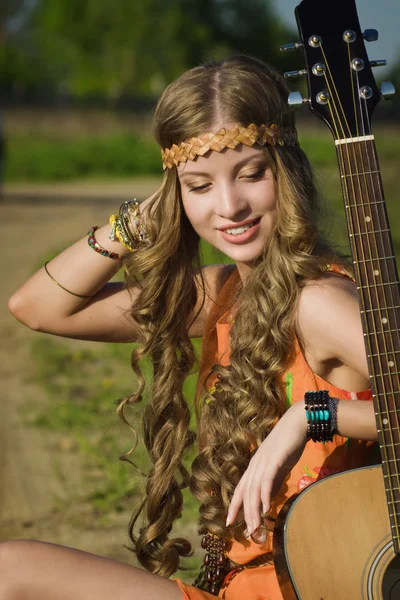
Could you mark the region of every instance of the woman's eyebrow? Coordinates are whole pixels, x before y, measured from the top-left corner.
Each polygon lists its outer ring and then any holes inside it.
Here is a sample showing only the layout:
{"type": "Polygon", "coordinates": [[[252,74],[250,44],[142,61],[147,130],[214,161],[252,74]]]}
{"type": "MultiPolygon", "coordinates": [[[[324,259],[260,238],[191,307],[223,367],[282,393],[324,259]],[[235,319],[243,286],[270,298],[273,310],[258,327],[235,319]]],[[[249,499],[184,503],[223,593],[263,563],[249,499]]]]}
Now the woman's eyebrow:
{"type": "MultiPolygon", "coordinates": [[[[243,166],[251,161],[256,160],[265,160],[265,157],[261,156],[253,155],[255,156],[247,157],[245,158],[240,161],[234,165],[234,170],[238,170],[243,166]]],[[[180,180],[186,176],[204,176],[206,177],[210,175],[210,174],[206,172],[194,171],[186,171],[186,170],[179,176],[180,180]]]]}

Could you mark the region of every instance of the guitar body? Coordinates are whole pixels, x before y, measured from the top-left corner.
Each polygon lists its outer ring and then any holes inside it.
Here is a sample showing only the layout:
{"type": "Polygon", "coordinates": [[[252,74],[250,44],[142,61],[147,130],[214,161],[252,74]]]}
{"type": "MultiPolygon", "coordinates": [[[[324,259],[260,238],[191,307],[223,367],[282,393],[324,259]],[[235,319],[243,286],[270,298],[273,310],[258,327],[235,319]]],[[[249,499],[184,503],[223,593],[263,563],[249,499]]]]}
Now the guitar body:
{"type": "Polygon", "coordinates": [[[400,600],[400,555],[394,554],[391,529],[386,502],[383,475],[381,465],[356,469],[327,477],[313,484],[287,502],[279,514],[274,533],[274,561],[284,600],[400,600]]]}

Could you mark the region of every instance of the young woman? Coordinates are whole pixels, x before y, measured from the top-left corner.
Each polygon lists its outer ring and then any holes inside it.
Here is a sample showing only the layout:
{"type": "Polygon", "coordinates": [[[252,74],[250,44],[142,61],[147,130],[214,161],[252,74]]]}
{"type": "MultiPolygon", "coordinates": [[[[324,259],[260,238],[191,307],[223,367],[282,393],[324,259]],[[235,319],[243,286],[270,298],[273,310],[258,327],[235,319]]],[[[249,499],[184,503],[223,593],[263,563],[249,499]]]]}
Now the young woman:
{"type": "Polygon", "coordinates": [[[139,402],[144,386],[138,359],[149,353],[155,367],[151,401],[144,411],[144,439],[153,464],[140,512],[146,524],[137,532],[135,526],[139,513],[133,516],[130,533],[134,550],[145,571],[71,549],[34,541],[12,541],[0,545],[1,599],[48,600],[208,599],[217,594],[227,599],[282,599],[271,558],[273,522],[286,498],[317,478],[369,462],[377,435],[355,285],[344,261],[319,234],[317,194],[307,159],[299,146],[283,80],[272,68],[253,58],[242,56],[189,70],[166,89],[155,112],[155,135],[161,147],[165,177],[160,191],[140,205],[126,205],[103,226],[58,255],[23,285],[10,300],[10,309],[17,319],[36,330],[72,338],[118,342],[137,342],[131,359],[140,388],[118,408],[123,419],[126,402],[139,402]],[[189,484],[201,504],[199,528],[208,557],[196,588],[168,578],[178,569],[180,557],[191,553],[187,540],[169,538],[171,527],[183,510],[181,489],[189,484]],[[195,361],[190,336],[204,337],[196,404],[199,421],[199,451],[189,478],[181,459],[196,437],[189,429],[190,411],[181,388],[195,361]],[[199,239],[205,240],[234,260],[235,265],[199,267],[199,239]],[[324,404],[326,422],[310,440],[312,399],[305,414],[305,393],[319,391],[324,404]],[[123,261],[128,284],[107,283],[123,261]]]}

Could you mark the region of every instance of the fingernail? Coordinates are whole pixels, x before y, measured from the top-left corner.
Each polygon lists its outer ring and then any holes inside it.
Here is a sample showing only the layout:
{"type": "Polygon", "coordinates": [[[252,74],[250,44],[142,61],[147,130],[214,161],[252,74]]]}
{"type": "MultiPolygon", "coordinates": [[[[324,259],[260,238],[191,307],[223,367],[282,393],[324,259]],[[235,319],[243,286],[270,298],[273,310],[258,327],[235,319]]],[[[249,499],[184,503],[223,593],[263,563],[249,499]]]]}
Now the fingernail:
{"type": "Polygon", "coordinates": [[[226,526],[229,526],[231,521],[230,522],[230,518],[229,513],[226,520],[226,526]]]}
{"type": "Polygon", "coordinates": [[[256,543],[260,544],[264,544],[266,540],[266,533],[261,533],[256,536],[255,537],[253,533],[253,539],[256,543]]]}
{"type": "Polygon", "coordinates": [[[264,514],[267,513],[267,509],[265,504],[262,505],[263,509],[263,512],[264,514]]]}
{"type": "Polygon", "coordinates": [[[258,527],[259,526],[257,521],[255,520],[253,520],[252,523],[252,534],[258,527]]]}

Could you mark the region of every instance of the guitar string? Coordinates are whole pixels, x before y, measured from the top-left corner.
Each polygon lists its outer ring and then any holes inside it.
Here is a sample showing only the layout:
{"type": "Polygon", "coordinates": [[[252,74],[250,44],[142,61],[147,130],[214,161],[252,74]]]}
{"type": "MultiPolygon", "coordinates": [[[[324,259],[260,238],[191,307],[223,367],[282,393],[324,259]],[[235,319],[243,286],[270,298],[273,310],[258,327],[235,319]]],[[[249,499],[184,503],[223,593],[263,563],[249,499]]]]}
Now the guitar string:
{"type": "MultiPolygon", "coordinates": [[[[379,373],[376,374],[380,379],[380,383],[382,387],[382,393],[377,395],[379,399],[381,396],[384,401],[386,414],[390,423],[389,431],[389,435],[391,442],[387,445],[391,446],[394,454],[394,444],[392,423],[389,411],[385,377],[388,377],[390,387],[392,396],[394,399],[394,393],[392,373],[389,372],[389,359],[386,335],[382,316],[380,299],[376,283],[376,279],[373,279],[378,308],[378,316],[373,311],[371,315],[371,320],[376,328],[376,315],[381,321],[380,327],[382,331],[381,338],[383,342],[384,351],[386,358],[388,376],[383,375],[384,371],[381,356],[381,346],[378,344],[377,358],[379,363],[379,373]]],[[[348,61],[352,86],[354,112],[356,119],[356,129],[357,137],[360,137],[359,125],[359,121],[357,117],[357,109],[353,77],[356,81],[357,97],[359,110],[358,115],[361,120],[362,134],[365,138],[365,115],[368,115],[366,104],[366,99],[362,104],[358,72],[353,70],[351,66],[350,44],[348,44],[348,61]]],[[[366,203],[372,215],[370,193],[370,188],[367,181],[366,169],[362,147],[364,143],[370,172],[371,168],[368,149],[368,141],[360,141],[360,153],[364,183],[367,199],[366,203]]],[[[379,208],[375,207],[378,221],[378,236],[380,234],[382,247],[385,248],[382,232],[382,225],[380,217],[379,208]]],[[[373,270],[371,244],[370,236],[367,234],[366,238],[371,262],[370,269],[373,270]]],[[[379,251],[376,237],[374,236],[372,241],[374,243],[379,269],[381,269],[379,258],[379,251]]],[[[386,429],[383,424],[382,415],[378,412],[381,422],[381,427],[382,436],[386,443],[386,429]]],[[[389,319],[389,310],[387,306],[385,292],[383,291],[384,306],[383,309],[389,319]]],[[[395,470],[394,476],[397,477],[397,487],[400,487],[400,479],[397,464],[394,464],[395,470]]],[[[374,197],[376,196],[376,192],[372,173],[370,173],[370,181],[374,197]]],[[[391,288],[389,285],[389,292],[391,296],[391,305],[394,306],[394,301],[391,288]]],[[[387,271],[388,280],[391,280],[387,266],[387,261],[383,261],[387,271]]],[[[365,219],[364,204],[361,204],[365,224],[367,222],[365,219]]],[[[398,416],[397,411],[394,416],[397,421],[397,428],[399,425],[398,416]]],[[[393,337],[389,335],[392,346],[392,354],[393,352],[393,337]]],[[[388,461],[388,472],[391,477],[390,463],[388,461]]],[[[365,263],[364,268],[365,273],[367,276],[367,267],[365,263]]],[[[399,525],[396,523],[397,535],[399,525]]],[[[396,521],[399,516],[395,513],[396,521]]],[[[390,486],[393,484],[390,478],[390,486]]],[[[367,120],[369,127],[370,132],[370,124],[367,120]]],[[[384,256],[387,254],[384,249],[384,256]]],[[[367,320],[367,313],[365,317],[367,320]]],[[[387,453],[385,453],[387,459],[387,453]]]]}
{"type": "MultiPolygon", "coordinates": [[[[382,370],[382,384],[384,397],[387,398],[387,388],[386,383],[389,382],[390,392],[393,402],[395,397],[394,393],[395,389],[394,380],[396,380],[396,388],[400,390],[400,381],[398,367],[396,363],[396,358],[394,342],[394,336],[395,334],[400,342],[399,331],[392,286],[389,284],[388,294],[392,308],[393,318],[389,315],[389,308],[385,306],[387,316],[389,325],[389,345],[385,332],[382,336],[387,363],[386,369],[387,373],[384,377],[382,370]],[[392,373],[389,362],[392,362],[395,369],[392,373]],[[393,357],[393,361],[389,361],[389,351],[393,357]],[[395,327],[393,332],[393,323],[395,327]]],[[[366,100],[362,100],[359,94],[359,103],[360,113],[362,117],[361,122],[365,136],[365,122],[367,122],[370,131],[370,123],[367,109],[366,100]]],[[[382,226],[380,212],[377,207],[377,212],[381,242],[381,246],[385,255],[387,254],[387,250],[382,233],[382,226]]],[[[393,456],[394,452],[393,425],[391,421],[391,414],[386,402],[387,417],[390,425],[389,431],[392,442],[393,456]]],[[[388,282],[392,281],[387,260],[383,260],[383,267],[386,272],[388,282]]],[[[393,416],[396,423],[397,430],[400,431],[399,415],[394,403],[395,410],[393,416]]],[[[376,196],[376,191],[374,179],[371,173],[371,184],[373,196],[376,196]]],[[[398,482],[399,482],[399,476],[398,463],[395,461],[394,465],[398,482]]],[[[383,192],[380,179],[378,177],[378,187],[383,199],[383,192]]],[[[371,172],[371,166],[369,152],[366,153],[369,169],[371,172]]],[[[360,88],[358,73],[356,73],[357,85],[358,91],[360,88]]],[[[376,252],[379,255],[377,240],[375,240],[376,252]]],[[[374,154],[374,163],[377,168],[377,158],[374,154]]],[[[367,193],[369,198],[369,187],[367,187],[367,193]]],[[[383,292],[383,296],[386,303],[386,296],[383,292]]],[[[395,510],[396,518],[400,517],[395,510]]]]}
{"type": "MultiPolygon", "coordinates": [[[[365,119],[362,102],[360,94],[360,87],[358,73],[351,68],[351,64],[350,45],[348,43],[348,59],[350,78],[352,85],[353,102],[356,121],[356,129],[357,137],[360,137],[359,124],[358,116],[361,119],[362,135],[365,136],[365,119]],[[355,77],[359,112],[357,113],[357,106],[355,102],[354,85],[353,77],[355,77]]],[[[387,401],[386,386],[381,356],[381,347],[378,342],[377,353],[377,361],[379,364],[379,373],[377,373],[382,387],[382,398],[390,422],[389,435],[391,441],[388,445],[392,447],[394,453],[393,430],[387,401]]],[[[387,498],[391,498],[393,506],[392,519],[396,533],[397,540],[399,540],[399,527],[398,516],[394,499],[394,492],[392,482],[392,474],[389,460],[387,463],[387,476],[389,489],[387,498]]],[[[370,213],[372,215],[370,195],[370,191],[365,174],[366,172],[363,153],[363,143],[367,152],[369,167],[370,165],[367,141],[360,141],[359,144],[362,169],[367,200],[366,204],[369,208],[370,213]]],[[[380,328],[383,333],[380,336],[383,343],[387,363],[389,362],[387,349],[386,338],[382,316],[380,299],[376,283],[376,279],[373,279],[378,308],[378,317],[381,323],[380,328]]],[[[387,445],[386,434],[387,429],[383,427],[382,416],[379,413],[381,423],[380,427],[383,440],[387,445]]],[[[378,229],[380,233],[383,248],[382,226],[379,213],[379,208],[375,207],[379,222],[378,229]]],[[[367,230],[366,238],[369,255],[372,260],[371,241],[367,230]]],[[[379,268],[380,270],[379,252],[376,238],[373,237],[379,268]]],[[[394,468],[395,472],[393,476],[397,477],[397,489],[400,485],[399,473],[395,462],[394,468]]],[[[383,292],[384,309],[389,317],[385,292],[383,292]]],[[[376,328],[376,314],[372,311],[371,318],[374,328],[376,328]]],[[[376,195],[373,178],[371,173],[371,182],[374,196],[376,195]]],[[[366,222],[365,218],[364,203],[360,202],[365,224],[366,222]]],[[[377,394],[377,399],[381,398],[376,385],[375,390],[377,394]]],[[[361,187],[361,183],[359,180],[359,185],[360,197],[362,192],[361,187]]],[[[393,382],[390,376],[389,379],[393,392],[393,382]]],[[[365,262],[364,267],[364,271],[367,276],[367,267],[365,262]]],[[[386,445],[384,454],[388,461],[386,445]]],[[[356,207],[357,217],[359,219],[358,207],[356,207]]],[[[367,312],[365,317],[368,327],[367,312]]],[[[366,110],[366,99],[363,106],[366,110]]],[[[372,270],[373,266],[371,261],[370,269],[372,270]]],[[[379,408],[381,408],[381,404],[378,399],[379,408]]],[[[357,171],[359,165],[357,158],[357,171]]],[[[363,245],[362,239],[360,242],[363,245]]]]}
{"type": "MultiPolygon", "coordinates": [[[[332,81],[340,106],[349,135],[345,136],[343,126],[336,104],[335,96],[332,94],[327,76],[325,75],[325,80],[327,84],[329,93],[333,101],[333,106],[336,113],[338,122],[341,126],[343,137],[351,137],[351,133],[340,99],[325,53],[321,44],[321,49],[327,69],[332,81]]],[[[345,173],[343,157],[343,153],[342,144],[339,147],[339,154],[343,173],[345,173]]],[[[338,138],[340,137],[338,134],[336,121],[332,111],[331,104],[329,103],[329,107],[338,138]]],[[[348,216],[350,226],[354,229],[353,217],[350,209],[348,216]]],[[[364,293],[360,288],[360,298],[362,306],[365,310],[364,293]]],[[[347,197],[349,199],[347,178],[344,178],[343,185],[346,191],[347,197]]],[[[345,148],[350,168],[351,164],[349,157],[348,144],[345,144],[345,148]]],[[[351,176],[351,184],[354,196],[355,194],[353,178],[351,176]]],[[[356,268],[360,274],[360,267],[358,263],[356,263],[356,268]]],[[[368,336],[367,336],[366,340],[369,348],[371,348],[368,336]]],[[[362,253],[364,256],[364,248],[362,242],[361,245],[362,253]]],[[[377,335],[375,327],[373,332],[376,339],[377,335]]],[[[353,235],[354,245],[357,248],[355,239],[353,235]]],[[[353,156],[355,157],[353,144],[352,146],[353,156]]],[[[393,490],[391,490],[392,501],[393,499],[393,490]]],[[[356,212],[357,218],[359,217],[358,210],[356,212]]],[[[385,455],[386,453],[386,448],[384,447],[385,455]]],[[[370,354],[372,354],[371,349],[370,350],[370,354]]]]}
{"type": "MultiPolygon", "coordinates": [[[[379,310],[378,318],[380,318],[381,324],[383,346],[387,365],[385,368],[387,375],[383,375],[384,372],[381,359],[380,348],[378,350],[378,357],[382,390],[382,394],[384,401],[389,426],[388,430],[384,425],[382,415],[379,415],[381,419],[381,427],[382,435],[386,443],[386,438],[389,437],[391,441],[389,445],[392,449],[394,457],[394,442],[393,431],[394,427],[388,405],[387,382],[389,382],[390,394],[394,400],[394,377],[397,377],[398,389],[400,389],[400,383],[397,368],[395,361],[393,333],[393,324],[386,301],[386,295],[383,290],[384,305],[383,309],[386,313],[389,325],[389,332],[384,331],[384,325],[382,318],[380,299],[375,284],[375,291],[378,303],[379,310]],[[394,360],[395,371],[391,373],[389,365],[389,356],[387,340],[387,333],[389,334],[389,343],[394,360]]],[[[368,114],[366,100],[361,98],[358,72],[352,72],[352,77],[355,77],[358,94],[359,113],[361,120],[362,133],[365,137],[365,122],[367,122],[370,132],[370,123],[368,119],[368,114]]],[[[388,482],[389,488],[392,488],[392,477],[397,478],[397,487],[400,488],[400,480],[398,466],[396,460],[392,466],[390,462],[387,463],[388,482]]],[[[378,239],[374,237],[373,239],[380,272],[382,267],[380,263],[383,262],[383,268],[386,270],[387,280],[391,281],[387,260],[379,261],[378,239]]],[[[389,255],[386,250],[382,232],[382,226],[379,208],[376,206],[376,211],[381,242],[381,246],[385,255],[389,255]]],[[[370,188],[365,175],[366,171],[363,154],[361,149],[362,172],[363,171],[364,183],[369,205],[370,203],[370,188]]],[[[399,542],[399,514],[395,503],[393,502],[393,508],[392,517],[394,518],[397,538],[399,542]]],[[[372,195],[376,198],[376,190],[373,176],[370,173],[370,182],[372,189],[372,195]]],[[[392,287],[389,285],[388,295],[390,295],[390,303],[393,308],[395,303],[393,296],[392,287]]],[[[393,415],[395,421],[397,421],[397,430],[399,430],[399,416],[396,410],[393,415]]],[[[371,172],[371,164],[368,149],[366,146],[366,153],[369,169],[371,172]]],[[[391,308],[394,313],[394,317],[395,329],[397,329],[397,322],[395,309],[391,308]]],[[[376,316],[374,312],[371,316],[374,323],[376,316]]],[[[374,157],[374,163],[377,168],[376,155],[374,157]]],[[[359,135],[357,118],[357,135],[359,135]]],[[[390,496],[393,500],[393,489],[390,496]]],[[[371,244],[368,236],[368,244],[371,244]]],[[[373,266],[371,262],[371,271],[373,266]]],[[[364,142],[367,146],[368,142],[364,142]]]]}
{"type": "MultiPolygon", "coordinates": [[[[351,66],[350,46],[348,43],[348,60],[350,75],[350,79],[352,82],[352,89],[354,112],[356,120],[357,137],[360,137],[359,126],[357,115],[357,107],[355,101],[354,87],[353,82],[354,72],[351,66]]],[[[387,413],[390,419],[387,402],[386,387],[384,383],[383,371],[379,343],[377,343],[378,357],[379,367],[381,375],[380,376],[383,382],[383,393],[382,393],[387,413]]],[[[360,147],[361,153],[362,171],[364,179],[364,183],[367,194],[367,206],[371,208],[370,196],[365,173],[366,172],[362,150],[362,146],[363,144],[367,145],[367,141],[363,142],[361,140],[360,147]]],[[[362,110],[359,81],[357,76],[356,82],[358,95],[359,111],[363,128],[363,134],[365,137],[365,129],[364,116],[362,110]]],[[[354,155],[356,170],[356,174],[361,201],[362,192],[361,183],[359,179],[359,168],[358,155],[356,152],[354,155]]],[[[376,297],[378,301],[378,309],[381,322],[381,330],[383,328],[381,308],[376,284],[376,280],[374,280],[374,285],[376,297]]],[[[368,232],[366,238],[369,254],[372,260],[371,241],[368,232]]],[[[375,314],[372,312],[371,319],[375,335],[376,338],[376,327],[375,314]]],[[[386,354],[386,357],[388,357],[387,353],[386,336],[384,332],[382,337],[386,354]]],[[[379,222],[379,230],[383,243],[382,233],[382,229],[379,216],[378,207],[377,211],[379,222]]],[[[395,519],[395,526],[398,536],[398,530],[397,513],[394,513],[395,519]]],[[[392,501],[394,500],[392,487],[392,482],[390,479],[390,494],[392,501]]],[[[389,433],[392,441],[391,445],[393,450],[393,432],[391,428],[389,428],[389,433]]],[[[365,221],[364,203],[360,202],[361,210],[365,221]]],[[[385,430],[381,424],[381,429],[383,438],[386,444],[385,430]]],[[[359,226],[359,209],[355,206],[358,226],[359,226]]],[[[384,293],[383,295],[385,306],[386,314],[388,314],[388,310],[386,304],[386,297],[384,293]]],[[[360,240],[360,246],[361,246],[363,255],[364,255],[365,249],[362,240],[360,240]]],[[[398,481],[398,488],[400,486],[399,474],[397,470],[396,476],[398,481]]],[[[364,261],[364,271],[367,275],[367,267],[364,261]]],[[[390,377],[390,381],[393,391],[393,382],[390,377]]],[[[370,288],[367,288],[370,299],[370,288]]],[[[375,191],[372,178],[372,186],[375,193],[375,191]]],[[[387,459],[386,447],[384,447],[385,453],[387,459]]],[[[346,118],[347,129],[349,129],[348,124],[346,118]]],[[[335,85],[336,94],[339,96],[335,85]]],[[[367,320],[367,313],[364,314],[367,320]]],[[[368,328],[368,321],[365,322],[368,328]]],[[[399,416],[396,413],[397,421],[399,416]]],[[[394,305],[393,300],[391,305],[394,305]]],[[[389,473],[391,475],[390,470],[389,473]]]]}
{"type": "MultiPolygon", "coordinates": [[[[394,309],[396,308],[394,305],[395,300],[393,296],[393,290],[390,284],[388,292],[390,295],[391,305],[392,305],[394,312],[393,319],[398,340],[400,343],[400,336],[398,330],[399,329],[398,325],[397,313],[394,309]]],[[[367,122],[370,130],[370,123],[365,99],[363,104],[361,104],[361,98],[360,101],[360,109],[364,114],[362,122],[364,128],[365,124],[364,118],[367,122]]],[[[385,255],[387,251],[382,233],[383,229],[381,225],[381,216],[379,211],[377,210],[379,225],[379,229],[381,236],[381,244],[385,255]]],[[[393,378],[397,378],[397,388],[400,389],[400,381],[399,374],[397,370],[397,365],[394,365],[397,371],[390,374],[394,376],[391,380],[391,393],[394,395],[393,378]]],[[[391,282],[392,278],[389,271],[388,262],[384,260],[384,265],[388,282],[391,282]]],[[[391,347],[392,347],[390,351],[393,355],[395,361],[395,349],[393,336],[390,336],[391,347]]],[[[378,178],[378,189],[383,199],[383,192],[380,178],[378,178]]],[[[375,183],[373,178],[371,179],[373,194],[376,195],[375,183]]],[[[367,153],[368,166],[371,167],[369,153],[367,153]]],[[[374,161],[377,168],[377,157],[374,155],[374,161]]],[[[399,428],[399,422],[397,419],[397,425],[399,428]]],[[[378,252],[378,247],[376,246],[377,254],[378,252]]],[[[368,171],[372,171],[370,167],[368,171]]],[[[386,343],[386,336],[385,338],[385,345],[386,343]]],[[[387,357],[389,358],[388,352],[387,357]]],[[[357,82],[359,87],[358,80],[357,82]]],[[[398,420],[398,413],[397,418],[398,420]]]]}

